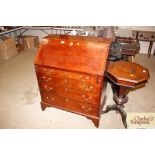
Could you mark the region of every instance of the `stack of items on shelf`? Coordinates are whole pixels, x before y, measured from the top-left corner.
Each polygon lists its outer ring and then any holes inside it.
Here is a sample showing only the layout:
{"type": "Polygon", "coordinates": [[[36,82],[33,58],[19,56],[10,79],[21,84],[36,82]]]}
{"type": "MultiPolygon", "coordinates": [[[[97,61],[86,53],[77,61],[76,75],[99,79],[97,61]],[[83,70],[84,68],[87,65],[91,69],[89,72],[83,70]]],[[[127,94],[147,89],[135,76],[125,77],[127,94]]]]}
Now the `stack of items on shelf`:
{"type": "Polygon", "coordinates": [[[21,49],[23,46],[24,49],[31,48],[38,48],[39,44],[39,40],[37,36],[34,36],[26,35],[24,36],[19,36],[20,46],[22,46],[21,49]]]}
{"type": "Polygon", "coordinates": [[[16,46],[16,44],[13,38],[5,37],[1,37],[0,40],[0,62],[6,60],[7,60],[18,54],[16,46]]]}

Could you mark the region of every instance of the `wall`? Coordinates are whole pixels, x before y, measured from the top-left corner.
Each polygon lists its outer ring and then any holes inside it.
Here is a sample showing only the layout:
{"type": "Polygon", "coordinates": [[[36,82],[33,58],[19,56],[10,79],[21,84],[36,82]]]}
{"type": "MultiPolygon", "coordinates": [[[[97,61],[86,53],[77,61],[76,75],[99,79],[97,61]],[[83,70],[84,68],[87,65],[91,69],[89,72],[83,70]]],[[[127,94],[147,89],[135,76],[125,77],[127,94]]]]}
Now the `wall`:
{"type": "Polygon", "coordinates": [[[132,26],[130,27],[134,30],[150,31],[155,31],[155,26],[132,26]]]}

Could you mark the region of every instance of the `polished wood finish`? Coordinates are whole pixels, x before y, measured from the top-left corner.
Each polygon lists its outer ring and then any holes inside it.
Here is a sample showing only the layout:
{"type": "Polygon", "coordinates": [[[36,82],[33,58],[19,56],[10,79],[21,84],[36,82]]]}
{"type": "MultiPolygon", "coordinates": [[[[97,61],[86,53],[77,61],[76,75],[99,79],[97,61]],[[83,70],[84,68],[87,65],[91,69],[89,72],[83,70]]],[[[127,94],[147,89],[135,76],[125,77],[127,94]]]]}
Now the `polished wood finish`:
{"type": "Polygon", "coordinates": [[[138,87],[142,85],[145,85],[149,78],[149,73],[148,69],[144,68],[144,67],[139,65],[139,64],[127,61],[116,61],[118,62],[109,63],[107,70],[107,74],[106,75],[108,79],[109,79],[114,93],[113,98],[115,102],[115,104],[113,105],[109,105],[107,106],[105,111],[101,112],[104,113],[106,113],[112,110],[115,110],[120,113],[125,128],[127,128],[126,118],[127,116],[126,112],[124,110],[125,106],[124,105],[128,100],[128,99],[127,95],[132,88],[134,88],[138,87]]]}
{"type": "Polygon", "coordinates": [[[140,85],[141,84],[146,83],[149,77],[149,74],[148,69],[147,69],[140,65],[139,64],[127,61],[119,61],[109,64],[107,71],[107,76],[113,81],[117,84],[119,85],[123,85],[129,87],[135,87],[140,85]]]}
{"type": "Polygon", "coordinates": [[[60,35],[50,35],[46,37],[45,37],[42,42],[39,49],[37,56],[35,60],[35,64],[58,68],[78,72],[76,71],[95,75],[103,75],[105,69],[109,46],[111,42],[109,39],[105,39],[92,37],[72,36],[60,35]]]}
{"type": "Polygon", "coordinates": [[[138,40],[136,39],[131,38],[129,37],[130,38],[122,37],[118,37],[118,35],[115,39],[115,42],[122,44],[121,53],[123,55],[130,56],[134,56],[138,53],[139,53],[140,48],[140,44],[138,40]]]}
{"type": "Polygon", "coordinates": [[[103,98],[100,97],[104,94],[103,87],[105,83],[104,73],[105,71],[108,53],[111,40],[92,37],[71,36],[63,35],[50,35],[42,39],[37,55],[35,59],[35,68],[39,86],[41,97],[41,107],[43,111],[47,107],[53,107],[57,108],[78,114],[85,116],[93,121],[96,127],[98,127],[102,109],[103,105],[103,98]]]}

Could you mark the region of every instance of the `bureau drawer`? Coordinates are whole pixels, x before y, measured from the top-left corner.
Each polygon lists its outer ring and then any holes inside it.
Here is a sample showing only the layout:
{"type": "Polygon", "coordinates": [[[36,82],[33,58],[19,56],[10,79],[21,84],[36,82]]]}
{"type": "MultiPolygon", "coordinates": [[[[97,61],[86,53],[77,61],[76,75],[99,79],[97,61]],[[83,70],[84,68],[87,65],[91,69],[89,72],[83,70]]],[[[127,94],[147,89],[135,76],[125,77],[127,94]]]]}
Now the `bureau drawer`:
{"type": "Polygon", "coordinates": [[[67,78],[57,78],[49,77],[44,75],[38,74],[37,77],[38,75],[39,84],[40,82],[45,84],[49,86],[62,86],[68,88],[72,88],[72,89],[84,91],[92,93],[98,93],[100,91],[101,85],[91,84],[86,82],[82,82],[80,81],[67,78]]]}
{"type": "Polygon", "coordinates": [[[96,105],[96,106],[89,103],[84,102],[80,102],[72,99],[63,97],[53,93],[42,93],[42,98],[43,102],[47,103],[47,104],[57,108],[65,109],[65,110],[77,113],[85,114],[89,115],[98,116],[98,105],[96,105]]]}
{"type": "Polygon", "coordinates": [[[155,33],[151,32],[139,32],[138,37],[139,40],[143,40],[146,41],[144,40],[149,41],[155,41],[155,33]]]}
{"type": "Polygon", "coordinates": [[[102,77],[98,76],[89,75],[76,73],[67,71],[59,70],[60,69],[55,69],[47,67],[39,66],[37,66],[35,67],[37,72],[41,74],[49,77],[60,78],[67,78],[77,80],[84,82],[88,82],[94,84],[100,84],[102,81],[102,77]]]}
{"type": "Polygon", "coordinates": [[[69,88],[58,86],[51,86],[45,83],[41,83],[40,85],[41,87],[41,91],[52,93],[61,94],[59,95],[67,97],[81,101],[86,102],[94,103],[95,104],[99,102],[100,94],[100,92],[99,92],[95,94],[83,91],[76,90],[71,88],[69,88]]]}

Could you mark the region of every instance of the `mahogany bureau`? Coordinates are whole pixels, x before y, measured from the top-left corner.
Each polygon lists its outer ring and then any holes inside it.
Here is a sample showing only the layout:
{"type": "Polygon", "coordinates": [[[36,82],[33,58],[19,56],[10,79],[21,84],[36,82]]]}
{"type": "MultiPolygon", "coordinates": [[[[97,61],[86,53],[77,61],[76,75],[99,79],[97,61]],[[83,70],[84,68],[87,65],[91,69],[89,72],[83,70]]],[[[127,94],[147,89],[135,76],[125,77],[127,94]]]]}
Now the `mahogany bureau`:
{"type": "Polygon", "coordinates": [[[103,93],[104,79],[104,73],[106,66],[108,53],[111,40],[107,39],[91,37],[80,36],[58,35],[51,35],[44,37],[39,47],[35,60],[35,68],[39,86],[41,97],[41,107],[43,111],[47,107],[53,107],[57,108],[78,114],[82,115],[92,120],[96,127],[98,127],[102,109],[103,105],[103,97],[101,97],[103,93]]]}

